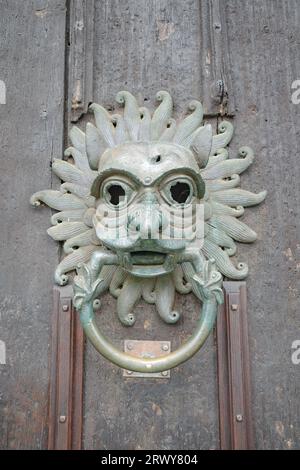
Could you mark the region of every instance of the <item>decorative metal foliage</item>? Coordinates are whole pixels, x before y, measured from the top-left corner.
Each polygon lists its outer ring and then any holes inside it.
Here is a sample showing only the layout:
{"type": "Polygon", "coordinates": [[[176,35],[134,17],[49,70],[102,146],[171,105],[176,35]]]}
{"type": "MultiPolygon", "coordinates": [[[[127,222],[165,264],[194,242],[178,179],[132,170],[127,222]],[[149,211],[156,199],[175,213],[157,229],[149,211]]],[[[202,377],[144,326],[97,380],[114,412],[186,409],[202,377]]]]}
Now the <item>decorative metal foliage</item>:
{"type": "MultiPolygon", "coordinates": [[[[202,125],[203,117],[203,109],[200,102],[192,101],[189,106],[191,113],[184,119],[178,122],[172,117],[173,103],[170,94],[161,90],[156,97],[160,103],[152,115],[147,108],[139,106],[134,96],[123,90],[116,95],[117,102],[125,107],[123,113],[110,115],[101,105],[92,104],[89,109],[94,113],[95,125],[88,123],[84,134],[78,127],[73,127],[70,133],[71,146],[65,152],[66,160],[55,160],[52,168],[54,172],[62,181],[60,190],[43,190],[36,193],[31,197],[31,204],[38,206],[43,203],[58,211],[51,218],[52,227],[48,229],[48,234],[55,240],[63,242],[64,257],[56,269],[55,280],[60,286],[68,282],[68,273],[89,260],[93,252],[98,249],[101,243],[96,234],[93,223],[93,217],[95,213],[95,199],[91,194],[91,186],[98,175],[97,171],[101,157],[107,148],[111,148],[132,142],[152,142],[173,143],[191,150],[199,166],[201,176],[205,183],[204,208],[205,225],[202,252],[207,260],[214,259],[217,271],[231,279],[244,279],[248,273],[248,266],[244,263],[234,264],[231,257],[236,254],[237,248],[236,242],[250,243],[256,239],[256,233],[240,220],[245,208],[260,203],[266,197],[266,190],[256,194],[240,189],[240,174],[246,170],[254,159],[253,151],[248,147],[241,147],[238,158],[229,158],[227,147],[232,137],[233,127],[230,122],[224,121],[218,126],[218,135],[213,135],[211,125],[202,125]]],[[[117,298],[117,309],[120,320],[126,324],[136,302],[140,298],[151,304],[155,304],[159,314],[167,323],[176,323],[180,313],[173,310],[175,291],[184,294],[192,291],[200,298],[199,289],[193,280],[196,273],[190,262],[185,262],[176,266],[172,273],[153,278],[137,278],[119,266],[104,266],[101,272],[101,282],[97,287],[99,295],[108,289],[113,296],[117,298]]]]}

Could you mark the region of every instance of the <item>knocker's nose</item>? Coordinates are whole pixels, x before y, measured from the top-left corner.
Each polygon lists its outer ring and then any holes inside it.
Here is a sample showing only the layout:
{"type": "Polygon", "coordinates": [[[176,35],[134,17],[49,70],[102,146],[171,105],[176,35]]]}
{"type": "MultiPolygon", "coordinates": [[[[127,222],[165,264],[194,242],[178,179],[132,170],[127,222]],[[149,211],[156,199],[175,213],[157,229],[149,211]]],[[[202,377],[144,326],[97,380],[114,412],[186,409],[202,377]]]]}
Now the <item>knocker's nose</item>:
{"type": "Polygon", "coordinates": [[[158,202],[157,198],[154,193],[147,193],[141,201],[138,206],[134,211],[128,218],[128,229],[135,232],[139,232],[141,239],[153,239],[158,238],[162,231],[166,226],[168,222],[158,202]]]}

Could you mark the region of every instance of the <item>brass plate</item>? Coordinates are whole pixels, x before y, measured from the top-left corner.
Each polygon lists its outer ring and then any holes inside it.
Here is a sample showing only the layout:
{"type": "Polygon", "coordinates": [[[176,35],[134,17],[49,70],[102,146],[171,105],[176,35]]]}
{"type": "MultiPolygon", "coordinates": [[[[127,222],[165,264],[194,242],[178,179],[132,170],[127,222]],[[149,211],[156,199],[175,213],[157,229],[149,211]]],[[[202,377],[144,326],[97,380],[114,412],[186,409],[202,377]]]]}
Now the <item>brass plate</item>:
{"type": "MultiPolygon", "coordinates": [[[[128,340],[124,340],[124,351],[127,353],[137,357],[146,358],[154,358],[169,354],[171,351],[171,341],[160,341],[128,340]]],[[[143,373],[123,370],[123,376],[127,378],[134,378],[138,377],[143,378],[156,378],[165,379],[170,378],[170,370],[162,372],[156,373],[143,373]]]]}

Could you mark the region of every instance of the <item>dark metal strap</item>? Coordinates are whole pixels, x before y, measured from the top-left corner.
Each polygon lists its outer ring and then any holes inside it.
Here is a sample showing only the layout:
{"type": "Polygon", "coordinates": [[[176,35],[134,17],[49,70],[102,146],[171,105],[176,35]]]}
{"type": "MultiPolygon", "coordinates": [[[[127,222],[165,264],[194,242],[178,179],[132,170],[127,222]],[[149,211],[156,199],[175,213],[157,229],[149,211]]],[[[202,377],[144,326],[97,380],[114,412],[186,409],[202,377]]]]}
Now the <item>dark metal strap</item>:
{"type": "Polygon", "coordinates": [[[54,286],[54,299],[52,341],[51,368],[49,412],[49,422],[48,449],[67,450],[72,449],[77,450],[81,449],[82,425],[83,371],[83,362],[84,336],[77,313],[73,310],[72,295],[72,287],[69,286],[63,287],[54,286]]]}
{"type": "Polygon", "coordinates": [[[220,439],[220,445],[221,449],[245,450],[254,448],[253,435],[253,429],[251,413],[250,380],[250,369],[246,299],[246,282],[224,282],[223,286],[225,299],[224,304],[220,306],[220,311],[217,322],[218,372],[220,439]]]}

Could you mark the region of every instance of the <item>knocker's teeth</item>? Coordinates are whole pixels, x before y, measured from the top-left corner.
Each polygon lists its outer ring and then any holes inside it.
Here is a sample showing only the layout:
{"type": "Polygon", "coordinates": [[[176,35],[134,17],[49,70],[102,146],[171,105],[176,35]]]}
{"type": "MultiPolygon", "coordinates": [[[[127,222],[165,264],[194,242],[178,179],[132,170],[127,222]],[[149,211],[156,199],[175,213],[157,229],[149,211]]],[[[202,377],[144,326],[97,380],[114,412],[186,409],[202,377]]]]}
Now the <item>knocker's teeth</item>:
{"type": "Polygon", "coordinates": [[[167,271],[171,271],[175,266],[175,259],[173,255],[168,255],[165,260],[164,263],[164,267],[167,271]]]}

